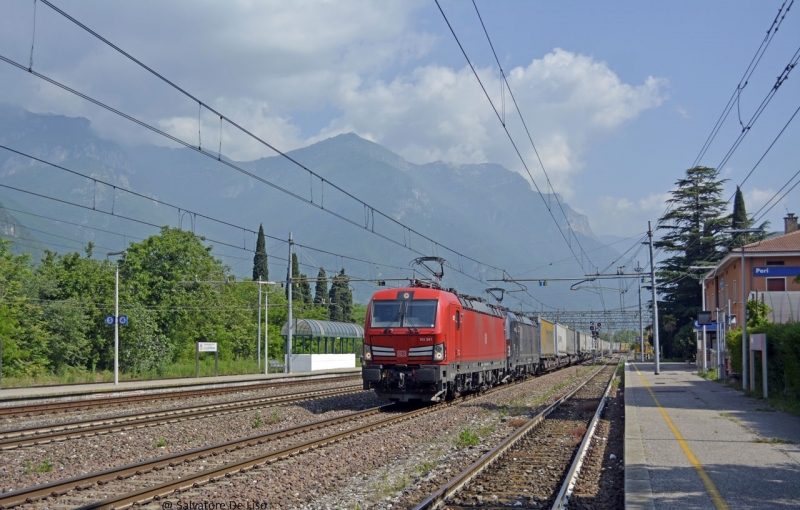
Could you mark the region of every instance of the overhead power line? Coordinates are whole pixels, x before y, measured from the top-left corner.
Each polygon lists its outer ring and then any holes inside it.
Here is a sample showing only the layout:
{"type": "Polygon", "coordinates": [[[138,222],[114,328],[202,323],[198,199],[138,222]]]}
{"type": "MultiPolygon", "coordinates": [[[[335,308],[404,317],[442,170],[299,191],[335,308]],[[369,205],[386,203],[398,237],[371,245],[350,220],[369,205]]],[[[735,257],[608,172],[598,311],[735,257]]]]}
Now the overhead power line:
{"type": "MultiPolygon", "coordinates": [[[[484,93],[498,119],[501,123],[505,132],[511,143],[516,153],[549,213],[564,240],[581,268],[585,270],[583,261],[575,252],[570,241],[563,231],[551,208],[547,203],[526,162],[509,131],[506,125],[505,119],[501,115],[494,104],[476,70],[442,8],[437,0],[435,0],[438,7],[449,29],[484,93]]],[[[569,230],[575,237],[577,243],[581,249],[582,253],[585,253],[568,220],[569,230]]]]}
{"type": "MultiPolygon", "coordinates": [[[[410,246],[411,233],[431,243],[434,248],[439,247],[459,257],[488,268],[501,272],[500,268],[487,264],[446,246],[396,220],[389,215],[372,206],[323,177],[266,141],[240,125],[208,104],[142,62],[47,0],[40,0],[47,6],[177,91],[198,104],[199,110],[204,108],[218,116],[221,122],[225,122],[305,171],[314,179],[318,179],[323,190],[323,201],[318,204],[314,200],[312,195],[310,199],[301,196],[255,175],[232,163],[221,159],[221,149],[215,157],[211,152],[202,149],[199,138],[197,147],[132,117],[31,70],[5,57],[0,56],[2,60],[45,80],[91,102],[172,140],[186,147],[194,150],[293,197],[374,234],[386,240],[420,255],[426,255],[410,246]],[[365,209],[365,222],[362,224],[324,207],[324,188],[325,184],[362,205],[365,209]],[[409,241],[407,245],[375,231],[375,214],[400,227],[409,233],[409,241]]],[[[452,267],[453,270],[468,276],[456,267],[452,267]]]]}

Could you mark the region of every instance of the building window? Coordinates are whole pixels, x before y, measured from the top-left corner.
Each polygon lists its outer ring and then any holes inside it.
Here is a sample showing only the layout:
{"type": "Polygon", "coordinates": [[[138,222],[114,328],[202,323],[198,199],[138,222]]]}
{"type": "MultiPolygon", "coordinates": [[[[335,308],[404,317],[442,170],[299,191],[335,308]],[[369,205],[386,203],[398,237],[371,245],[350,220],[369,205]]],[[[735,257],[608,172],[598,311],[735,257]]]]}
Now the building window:
{"type": "Polygon", "coordinates": [[[767,290],[769,292],[778,292],[786,290],[786,283],[785,278],[766,278],[767,290]]]}
{"type": "Polygon", "coordinates": [[[766,261],[766,266],[784,266],[786,262],[782,261],[766,261]]]}

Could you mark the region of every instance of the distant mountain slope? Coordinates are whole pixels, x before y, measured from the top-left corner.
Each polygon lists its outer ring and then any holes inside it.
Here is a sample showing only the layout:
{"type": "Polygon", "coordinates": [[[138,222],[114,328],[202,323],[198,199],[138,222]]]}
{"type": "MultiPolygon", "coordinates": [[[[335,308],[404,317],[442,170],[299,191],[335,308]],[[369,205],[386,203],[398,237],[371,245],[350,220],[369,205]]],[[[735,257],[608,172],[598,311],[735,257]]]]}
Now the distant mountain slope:
{"type": "MultiPolygon", "coordinates": [[[[106,186],[0,149],[0,183],[82,205],[77,207],[0,188],[0,199],[11,198],[47,217],[71,221],[82,226],[51,223],[52,228],[83,243],[94,241],[97,255],[126,247],[127,243],[153,234],[158,229],[120,219],[119,215],[158,225],[182,226],[214,241],[215,251],[242,277],[251,274],[252,253],[238,248],[254,249],[253,235],[189,214],[187,209],[256,231],[262,222],[268,234],[287,240],[290,231],[297,242],[340,254],[404,268],[418,255],[436,255],[480,281],[502,276],[462,258],[400,227],[394,220],[464,254],[516,274],[527,271],[528,277],[582,275],[576,262],[548,265],[578,253],[577,241],[596,258],[613,258],[617,253],[602,246],[589,227],[587,218],[564,205],[578,240],[568,234],[569,247],[546,208],[548,203],[566,233],[566,224],[553,196],[538,196],[523,177],[496,164],[450,165],[443,162],[415,165],[383,147],[352,134],[339,135],[288,154],[329,182],[324,184],[280,155],[236,164],[276,187],[265,184],[190,150],[150,146],[124,147],[95,135],[86,119],[36,114],[0,104],[0,143],[112,184],[106,186]],[[126,188],[181,207],[174,209],[123,193],[126,188]],[[332,182],[386,215],[374,213],[334,188],[332,182]],[[547,273],[530,273],[536,266],[547,266],[547,273]],[[312,203],[300,201],[274,187],[281,188],[312,203]],[[372,229],[395,243],[372,234],[372,229]]],[[[317,276],[311,266],[325,265],[328,270],[345,266],[350,274],[363,277],[398,276],[409,274],[300,250],[304,273],[317,276]]],[[[548,306],[563,307],[579,302],[589,303],[590,295],[552,289],[545,293],[532,292],[525,299],[536,306],[532,296],[546,300],[548,306]]],[[[475,294],[498,283],[470,281],[448,268],[444,284],[475,294]]],[[[286,248],[270,240],[270,277],[281,280],[285,273],[286,248]]]]}

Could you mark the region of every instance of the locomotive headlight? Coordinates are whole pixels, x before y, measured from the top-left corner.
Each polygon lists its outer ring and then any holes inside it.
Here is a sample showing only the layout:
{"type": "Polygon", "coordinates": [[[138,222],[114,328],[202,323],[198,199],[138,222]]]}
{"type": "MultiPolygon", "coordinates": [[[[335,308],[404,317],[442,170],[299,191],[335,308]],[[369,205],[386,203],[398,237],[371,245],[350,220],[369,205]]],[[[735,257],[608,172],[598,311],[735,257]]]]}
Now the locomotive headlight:
{"type": "Polygon", "coordinates": [[[364,345],[364,351],[363,355],[365,360],[370,361],[372,360],[372,356],[371,347],[368,345],[364,345]]]}
{"type": "Polygon", "coordinates": [[[445,348],[444,343],[442,343],[434,345],[433,352],[433,359],[436,361],[441,361],[445,359],[445,348]]]}

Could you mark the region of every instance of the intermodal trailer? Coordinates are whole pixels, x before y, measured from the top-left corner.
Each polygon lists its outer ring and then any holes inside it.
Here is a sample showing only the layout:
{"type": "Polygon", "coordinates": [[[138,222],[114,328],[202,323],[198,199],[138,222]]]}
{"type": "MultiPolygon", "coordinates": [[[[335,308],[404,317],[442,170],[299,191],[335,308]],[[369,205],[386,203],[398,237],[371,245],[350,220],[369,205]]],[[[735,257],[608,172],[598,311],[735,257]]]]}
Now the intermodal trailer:
{"type": "Polygon", "coordinates": [[[539,328],[538,324],[523,316],[519,316],[507,311],[506,318],[506,335],[509,347],[509,360],[508,365],[509,373],[518,378],[537,373],[539,365],[539,328]]]}

